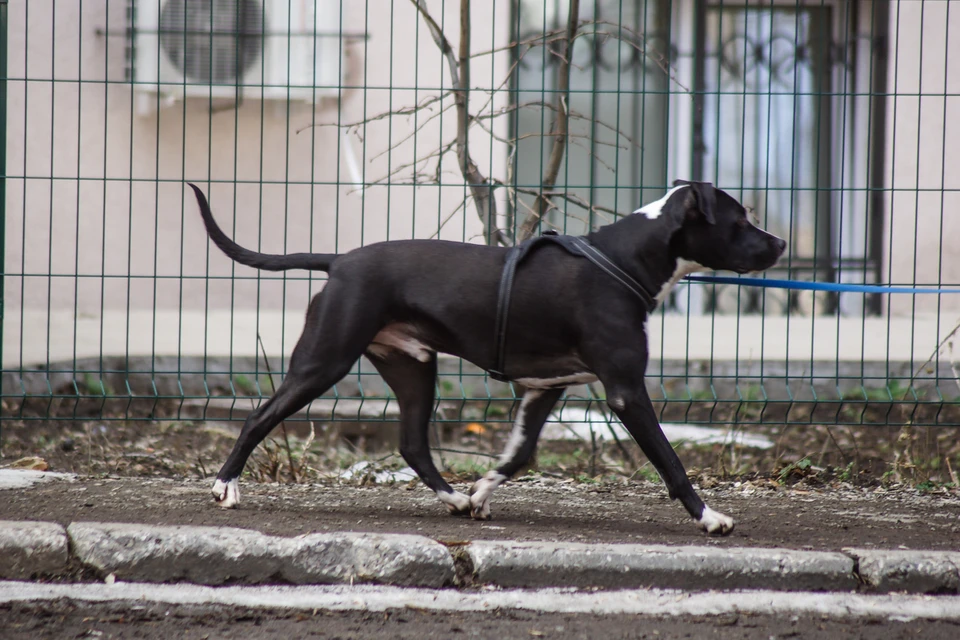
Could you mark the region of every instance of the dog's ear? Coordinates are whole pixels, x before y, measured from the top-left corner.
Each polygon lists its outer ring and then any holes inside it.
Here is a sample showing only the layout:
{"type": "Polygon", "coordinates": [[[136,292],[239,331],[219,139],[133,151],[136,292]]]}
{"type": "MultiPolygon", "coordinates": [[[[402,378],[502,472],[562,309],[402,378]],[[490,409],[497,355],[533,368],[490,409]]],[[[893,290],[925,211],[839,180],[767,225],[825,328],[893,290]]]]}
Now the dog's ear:
{"type": "Polygon", "coordinates": [[[716,191],[715,187],[710,183],[679,180],[674,180],[673,186],[679,186],[686,185],[690,186],[693,192],[699,212],[708,223],[712,225],[716,223],[715,214],[717,204],[716,191]]]}

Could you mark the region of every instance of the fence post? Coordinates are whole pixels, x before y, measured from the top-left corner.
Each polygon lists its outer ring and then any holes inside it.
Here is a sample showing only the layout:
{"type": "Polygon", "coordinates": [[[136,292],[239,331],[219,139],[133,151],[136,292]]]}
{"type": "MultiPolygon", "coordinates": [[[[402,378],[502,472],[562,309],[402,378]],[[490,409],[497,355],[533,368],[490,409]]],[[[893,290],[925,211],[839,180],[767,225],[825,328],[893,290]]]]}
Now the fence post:
{"type": "Polygon", "coordinates": [[[7,31],[8,25],[7,14],[8,4],[7,0],[0,0],[0,398],[3,398],[3,378],[2,374],[3,364],[4,293],[5,271],[5,227],[6,195],[6,132],[7,78],[7,31]]]}

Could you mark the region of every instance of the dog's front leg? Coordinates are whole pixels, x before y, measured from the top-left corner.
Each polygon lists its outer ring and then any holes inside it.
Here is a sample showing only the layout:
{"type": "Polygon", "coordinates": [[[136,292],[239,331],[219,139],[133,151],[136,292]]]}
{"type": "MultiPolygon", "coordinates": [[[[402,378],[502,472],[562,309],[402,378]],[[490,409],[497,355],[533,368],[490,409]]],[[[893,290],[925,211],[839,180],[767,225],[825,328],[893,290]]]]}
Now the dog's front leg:
{"type": "Polygon", "coordinates": [[[694,489],[679,458],[662,431],[642,376],[636,376],[636,363],[641,362],[645,371],[646,356],[632,359],[633,367],[613,368],[599,376],[606,390],[608,404],[620,419],[662,478],[672,499],[679,499],[688,512],[703,530],[709,533],[723,535],[729,534],[735,528],[733,519],[706,506],[694,489]]]}

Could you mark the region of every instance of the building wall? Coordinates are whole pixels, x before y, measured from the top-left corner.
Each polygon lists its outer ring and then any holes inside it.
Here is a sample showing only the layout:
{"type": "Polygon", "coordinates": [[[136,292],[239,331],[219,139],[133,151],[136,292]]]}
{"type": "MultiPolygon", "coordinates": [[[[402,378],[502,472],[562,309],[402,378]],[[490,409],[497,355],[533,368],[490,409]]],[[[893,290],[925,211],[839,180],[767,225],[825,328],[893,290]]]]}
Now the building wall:
{"type": "MultiPolygon", "coordinates": [[[[960,70],[960,8],[954,2],[891,2],[888,89],[892,94],[887,103],[886,189],[892,190],[887,194],[884,257],[886,278],[889,282],[934,284],[960,282],[960,173],[960,70]]],[[[936,296],[892,296],[888,307],[895,315],[909,315],[913,311],[960,310],[960,295],[948,295],[938,300],[936,296]]]]}
{"type": "MultiPolygon", "coordinates": [[[[328,99],[316,106],[247,100],[237,109],[199,99],[177,102],[139,116],[132,86],[124,80],[125,3],[91,0],[80,3],[32,0],[9,5],[6,242],[5,272],[26,275],[5,277],[4,367],[106,353],[151,356],[158,354],[255,355],[260,332],[270,352],[288,353],[308,299],[323,283],[293,272],[285,278],[235,266],[208,243],[184,180],[198,181],[209,194],[219,221],[241,244],[270,252],[343,251],[379,240],[415,237],[440,237],[478,241],[481,228],[451,152],[444,155],[442,184],[411,186],[410,163],[454,139],[455,111],[432,108],[390,120],[376,115],[421,102],[450,84],[446,64],[412,5],[406,2],[343,3],[345,31],[370,35],[345,47],[345,85],[340,102],[328,99]],[[371,121],[344,134],[324,123],[371,121]],[[366,187],[359,189],[349,163],[351,149],[366,187]],[[370,185],[399,170],[391,186],[370,185]]],[[[890,76],[886,156],[888,173],[884,260],[886,279],[895,282],[960,282],[960,199],[957,195],[960,140],[959,66],[960,12],[946,2],[891,2],[890,76]]],[[[474,57],[472,106],[487,113],[507,107],[508,56],[502,52],[474,57]]],[[[473,2],[473,52],[496,50],[507,44],[510,1],[473,2]]],[[[476,126],[470,131],[474,157],[485,175],[506,179],[507,148],[476,126]]],[[[927,355],[941,337],[936,298],[918,297],[915,304],[933,330],[912,330],[905,353],[927,355]]],[[[459,1],[428,2],[456,49],[459,1]]],[[[850,317],[864,358],[891,358],[880,342],[869,342],[859,318],[850,317]]],[[[662,336],[663,348],[683,348],[692,330],[675,324],[662,336]]],[[[785,344],[796,332],[762,332],[761,354],[785,344]]],[[[896,297],[889,306],[893,314],[907,317],[913,310],[911,297],[896,297]]],[[[692,318],[702,333],[723,340],[706,318],[692,318]]],[[[960,310],[960,295],[942,298],[942,310],[960,310]]],[[[824,331],[835,333],[836,318],[823,318],[824,331]]],[[[792,357],[813,357],[813,350],[791,349],[792,357]]],[[[506,133],[506,118],[493,125],[498,136],[506,133]]],[[[713,356],[712,341],[703,354],[713,356]]]]}
{"type": "MultiPolygon", "coordinates": [[[[185,180],[197,182],[208,192],[219,221],[240,243],[270,251],[342,251],[387,238],[429,237],[437,231],[439,219],[454,214],[440,236],[473,239],[481,230],[472,206],[463,211],[464,190],[453,152],[444,157],[443,186],[409,187],[411,171],[400,171],[393,186],[355,186],[346,153],[354,152],[363,181],[373,182],[453,138],[456,118],[452,107],[439,118],[435,107],[415,116],[377,120],[343,135],[329,123],[358,121],[419,102],[451,82],[445,64],[414,6],[405,2],[344,3],[344,31],[370,35],[346,45],[343,100],[325,99],[315,108],[306,103],[247,100],[237,109],[219,100],[212,114],[208,99],[181,100],[140,115],[132,86],[124,80],[124,3],[97,0],[75,3],[35,0],[10,4],[8,123],[6,227],[6,272],[63,275],[6,279],[7,306],[98,313],[102,310],[303,307],[309,294],[307,282],[205,281],[202,276],[227,276],[234,272],[230,262],[208,244],[185,180]],[[416,137],[407,139],[411,122],[421,126],[416,137]],[[119,37],[97,35],[97,29],[120,33],[119,37]]],[[[473,51],[488,50],[505,44],[505,20],[494,34],[489,3],[474,3],[473,51]]],[[[502,175],[505,153],[476,127],[472,133],[474,158],[487,175],[502,175]]],[[[473,65],[474,85],[485,86],[506,73],[506,54],[478,57],[473,65]]],[[[431,4],[456,48],[459,23],[456,1],[431,4]]],[[[497,1],[498,17],[506,16],[508,2],[497,1]]],[[[255,271],[237,267],[234,273],[253,278],[255,271]]],[[[499,94],[488,109],[502,107],[505,99],[499,94]]],[[[473,98],[475,107],[487,101],[481,93],[473,98]]]]}

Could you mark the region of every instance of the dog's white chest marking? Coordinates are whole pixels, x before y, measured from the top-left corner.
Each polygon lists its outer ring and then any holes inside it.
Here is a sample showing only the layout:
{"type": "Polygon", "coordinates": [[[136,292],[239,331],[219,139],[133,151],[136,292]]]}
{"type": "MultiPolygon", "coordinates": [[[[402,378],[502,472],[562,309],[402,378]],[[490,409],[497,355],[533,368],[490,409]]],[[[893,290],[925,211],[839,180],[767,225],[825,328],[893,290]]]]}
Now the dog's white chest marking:
{"type": "Polygon", "coordinates": [[[399,351],[421,362],[429,362],[435,351],[412,336],[413,328],[408,325],[398,323],[389,325],[379,332],[367,348],[368,352],[380,357],[385,357],[393,350],[399,351]]]}
{"type": "Polygon", "coordinates": [[[688,261],[681,258],[677,260],[677,265],[673,275],[662,287],[655,297],[658,303],[662,303],[680,280],[687,275],[700,271],[706,270],[706,267],[698,263],[692,261],[688,261]]]}
{"type": "Polygon", "coordinates": [[[661,198],[653,202],[649,203],[634,211],[634,213],[641,213],[650,219],[654,219],[660,216],[662,209],[673,194],[679,190],[685,188],[690,185],[680,185],[671,189],[661,198]]]}

